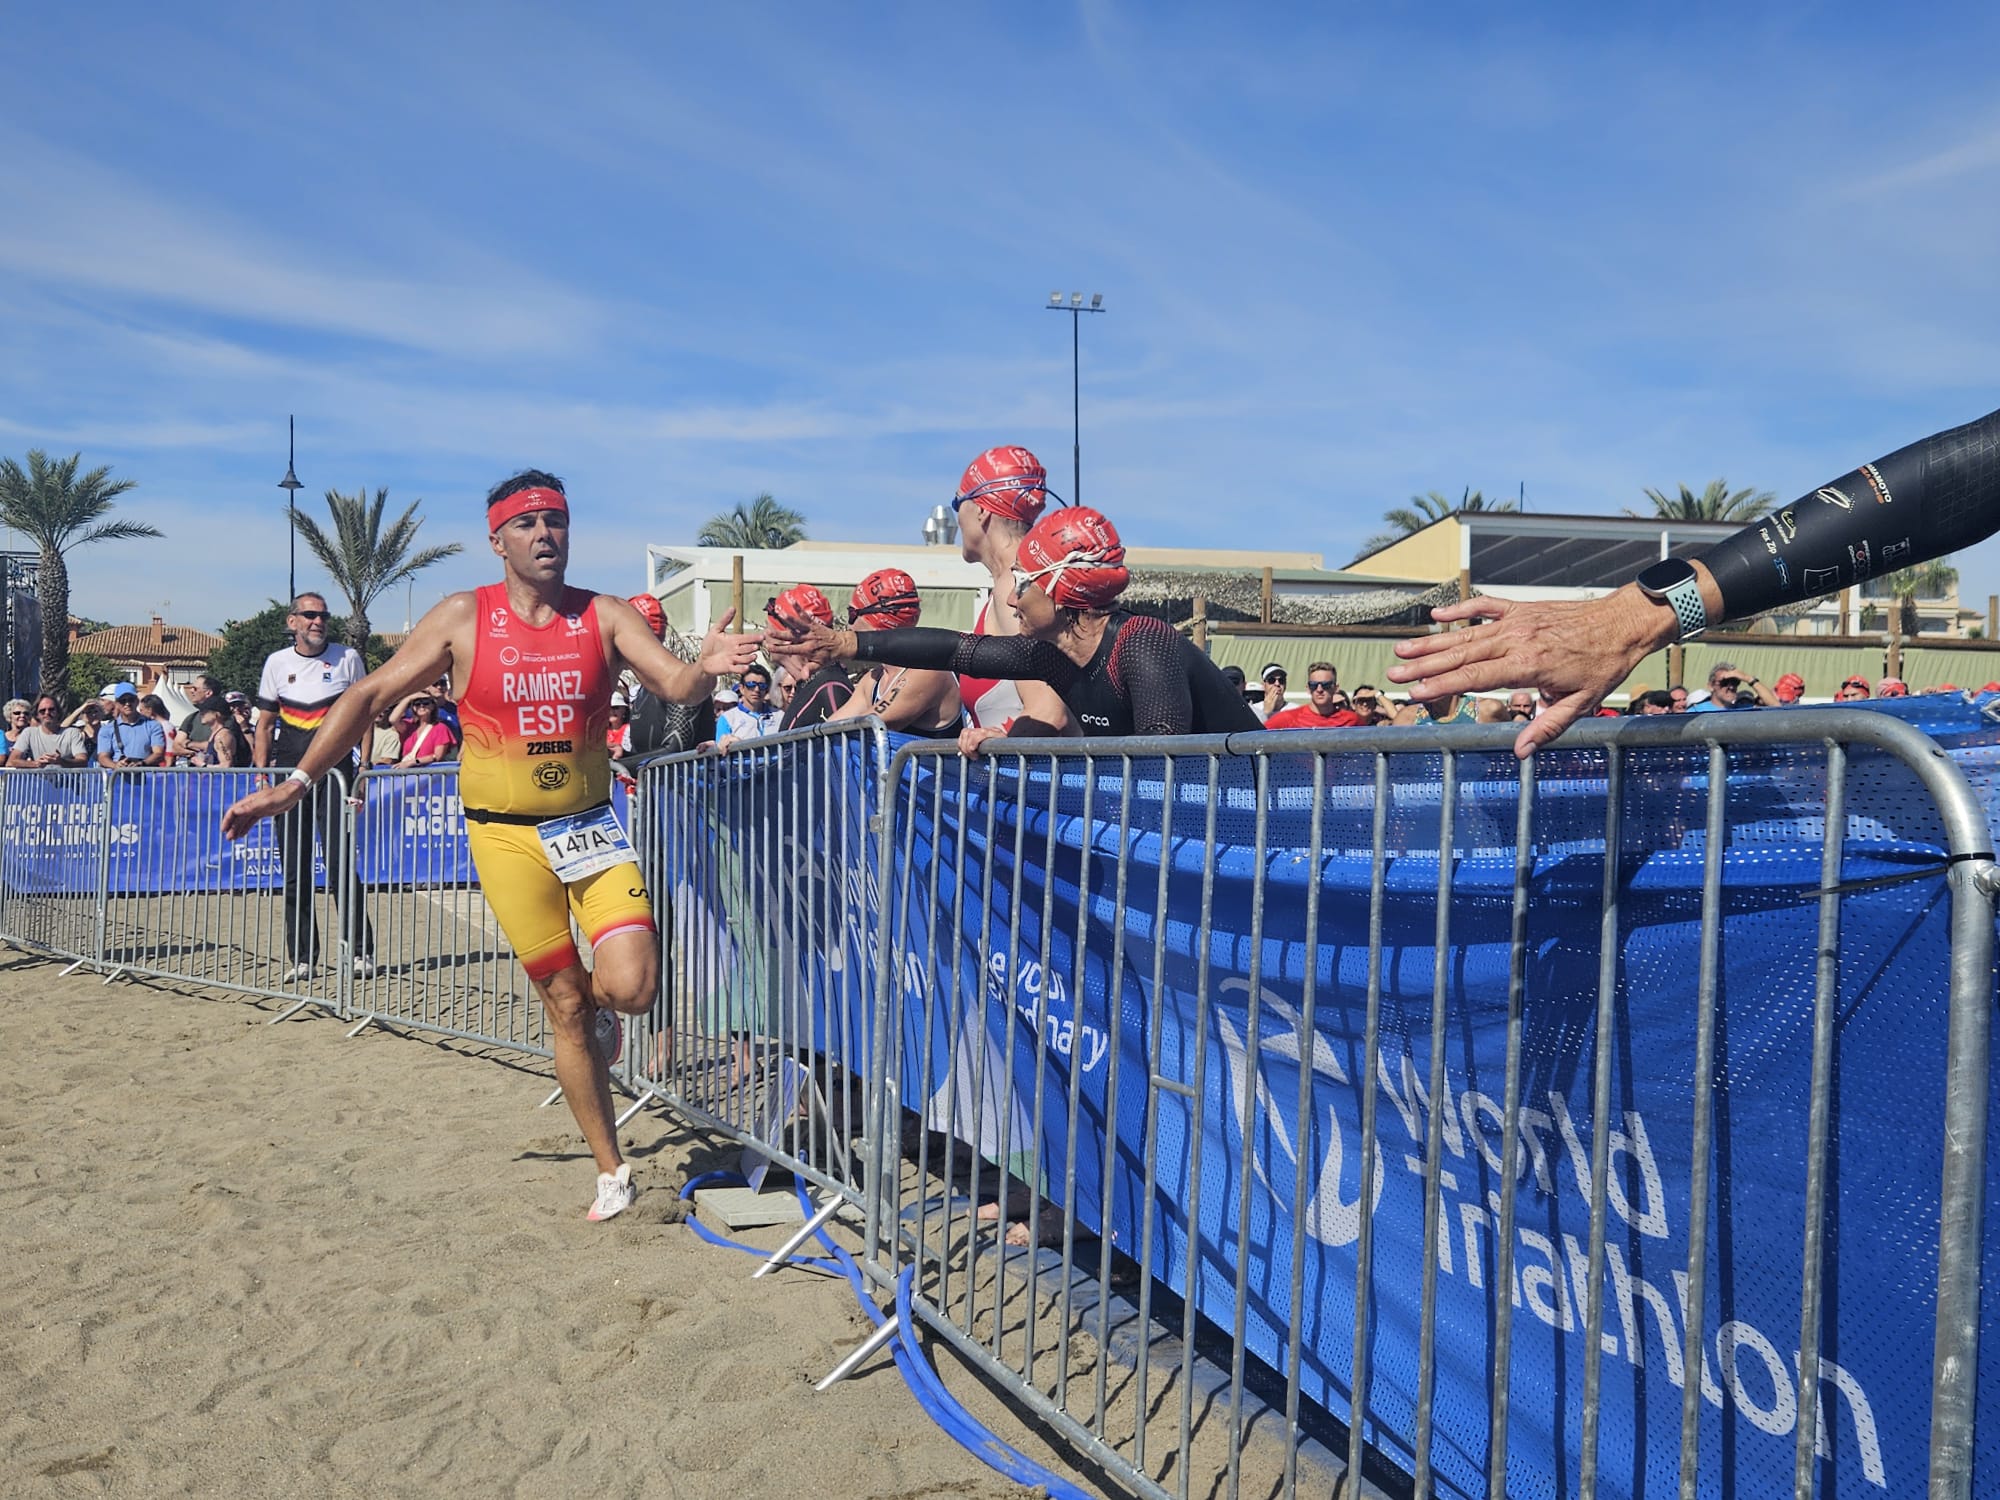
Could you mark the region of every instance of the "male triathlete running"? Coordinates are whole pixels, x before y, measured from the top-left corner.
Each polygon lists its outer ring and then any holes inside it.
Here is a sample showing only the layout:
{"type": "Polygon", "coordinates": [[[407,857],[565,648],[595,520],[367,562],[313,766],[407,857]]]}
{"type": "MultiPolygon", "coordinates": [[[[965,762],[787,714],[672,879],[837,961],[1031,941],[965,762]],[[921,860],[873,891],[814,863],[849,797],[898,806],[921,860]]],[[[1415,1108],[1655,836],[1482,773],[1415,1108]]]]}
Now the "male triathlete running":
{"type": "MultiPolygon", "coordinates": [[[[967,467],[953,498],[964,560],[986,566],[993,579],[992,592],[976,618],[973,634],[1016,638],[1023,633],[1017,614],[1001,602],[1011,596],[1010,580],[1021,540],[1040,517],[1051,495],[1042,462],[1023,446],[1003,446],[986,450],[967,467]]],[[[1075,731],[1061,697],[1047,683],[960,674],[960,692],[967,718],[973,728],[997,728],[1022,737],[1075,731]]]]}
{"type": "Polygon", "coordinates": [[[1433,610],[1437,622],[1478,621],[1472,628],[1399,642],[1389,676],[1422,699],[1528,684],[1538,690],[1544,711],[1521,729],[1514,746],[1523,758],[1595,708],[1647,654],[1673,641],[1696,638],[1708,625],[1756,615],[1781,605],[1827,594],[1972,544],[2000,530],[2000,410],[1965,425],[1931,435],[1836,479],[1695,555],[1656,562],[1631,583],[1597,600],[1522,602],[1487,595],[1433,610]]]}
{"type": "MultiPolygon", "coordinates": [[[[875,666],[860,675],[846,704],[828,716],[829,722],[874,715],[892,730],[926,738],[955,738],[963,727],[958,680],[950,670],[929,670],[933,663],[875,666]]],[[[914,579],[904,570],[884,567],[864,577],[851,594],[848,612],[851,633],[904,632],[920,619],[921,601],[914,579]]],[[[780,618],[786,610],[782,601],[773,601],[780,618]]]]}
{"type": "MultiPolygon", "coordinates": [[[[1262,727],[1244,699],[1209,658],[1165,621],[1115,610],[1115,602],[1129,581],[1122,544],[1110,522],[1095,510],[1077,507],[1045,514],[1021,540],[1006,602],[1024,631],[1022,639],[971,635],[931,629],[833,630],[817,622],[787,615],[785,619],[801,652],[812,659],[858,660],[1046,683],[1057,692],[1085,736],[1173,735],[1251,731],[1262,727]]],[[[960,734],[961,750],[975,756],[984,742],[1005,732],[997,727],[978,727],[960,734]]]]}
{"type": "Polygon", "coordinates": [[[606,1068],[618,1028],[610,1012],[641,1014],[654,1003],[659,947],[652,910],[632,851],[609,806],[610,768],[605,736],[612,687],[621,662],[662,698],[694,704],[711,695],[716,674],[741,670],[753,658],[763,634],[724,635],[729,614],[706,636],[699,661],[689,664],[668,653],[629,602],[565,585],[570,512],[560,479],[531,469],[502,482],[486,497],[490,545],[503,564],[504,582],[448,597],[425,615],[392,660],[342,694],[289,779],[239,800],[224,814],[223,833],[238,839],[260,819],[289,811],[306,798],[313,783],[353,747],[378,713],[408,692],[450,674],[465,733],[459,776],[472,854],[488,903],[543,999],[553,1039],[556,1075],[599,1168],[598,1191],[589,1218],[606,1219],[630,1206],[636,1194],[617,1142],[606,1068]],[[593,949],[594,966],[587,972],[570,937],[571,913],[593,949]]]}

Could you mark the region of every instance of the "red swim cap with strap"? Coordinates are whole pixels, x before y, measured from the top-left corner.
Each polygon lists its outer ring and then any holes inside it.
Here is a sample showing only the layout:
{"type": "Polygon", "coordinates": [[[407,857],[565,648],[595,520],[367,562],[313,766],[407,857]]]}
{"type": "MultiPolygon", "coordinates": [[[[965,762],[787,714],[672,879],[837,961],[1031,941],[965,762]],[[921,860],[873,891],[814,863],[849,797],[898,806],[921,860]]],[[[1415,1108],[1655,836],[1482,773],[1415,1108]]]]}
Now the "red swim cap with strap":
{"type": "Polygon", "coordinates": [[[1013,573],[1016,591],[1037,583],[1058,606],[1089,610],[1107,609],[1129,583],[1121,539],[1108,519],[1090,508],[1074,507],[1053,512],[1039,520],[1021,541],[1013,573]]]}
{"type": "Polygon", "coordinates": [[[832,606],[822,591],[811,585],[799,585],[782,592],[766,603],[765,610],[768,617],[778,621],[781,617],[798,618],[809,617],[824,625],[832,625],[834,616],[832,606]]]}
{"type": "Polygon", "coordinates": [[[657,639],[664,639],[667,622],[663,606],[658,598],[650,594],[630,596],[628,601],[646,622],[657,639]]]}
{"type": "Polygon", "coordinates": [[[1017,445],[991,448],[971,462],[965,471],[953,499],[953,508],[972,500],[988,513],[1031,524],[1038,519],[1051,495],[1046,487],[1046,469],[1031,451],[1017,445]]]}
{"type": "Polygon", "coordinates": [[[864,623],[883,629],[906,627],[916,624],[920,616],[920,599],[913,579],[906,571],[885,567],[865,577],[852,593],[848,614],[849,623],[864,623]]]}

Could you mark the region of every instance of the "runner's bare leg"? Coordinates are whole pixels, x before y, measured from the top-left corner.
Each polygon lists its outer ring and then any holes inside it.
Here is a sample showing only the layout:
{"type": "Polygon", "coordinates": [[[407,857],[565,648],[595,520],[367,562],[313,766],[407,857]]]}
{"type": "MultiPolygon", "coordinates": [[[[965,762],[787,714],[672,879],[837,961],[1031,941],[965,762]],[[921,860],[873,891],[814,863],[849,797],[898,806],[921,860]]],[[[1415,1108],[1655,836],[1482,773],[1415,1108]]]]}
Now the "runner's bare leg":
{"type": "Polygon", "coordinates": [[[607,1066],[592,1044],[595,1008],[586,997],[592,979],[579,961],[561,970],[538,984],[548,1018],[553,1046],[556,1077],[574,1117],[589,1146],[600,1173],[615,1173],[624,1160],[619,1150],[607,1066]]]}

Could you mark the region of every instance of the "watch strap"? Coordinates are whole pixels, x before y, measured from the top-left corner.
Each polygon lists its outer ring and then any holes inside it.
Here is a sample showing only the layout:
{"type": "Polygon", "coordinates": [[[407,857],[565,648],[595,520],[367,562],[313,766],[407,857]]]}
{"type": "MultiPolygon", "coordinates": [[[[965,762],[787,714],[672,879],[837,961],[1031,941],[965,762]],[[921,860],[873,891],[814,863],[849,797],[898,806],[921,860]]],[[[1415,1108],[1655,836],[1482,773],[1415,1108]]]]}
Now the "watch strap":
{"type": "Polygon", "coordinates": [[[1692,574],[1665,589],[1662,596],[1674,609],[1678,625],[1677,640],[1685,642],[1704,633],[1707,623],[1706,611],[1697,580],[1692,574]]]}

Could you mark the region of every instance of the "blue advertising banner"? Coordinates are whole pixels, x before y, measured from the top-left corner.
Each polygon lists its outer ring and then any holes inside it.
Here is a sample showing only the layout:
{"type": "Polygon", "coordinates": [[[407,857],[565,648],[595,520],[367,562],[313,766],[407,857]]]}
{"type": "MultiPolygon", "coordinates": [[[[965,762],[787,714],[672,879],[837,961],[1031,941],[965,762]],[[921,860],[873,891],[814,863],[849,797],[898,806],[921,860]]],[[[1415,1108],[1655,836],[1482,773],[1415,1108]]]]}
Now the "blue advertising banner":
{"type": "MultiPolygon", "coordinates": [[[[0,801],[0,878],[9,890],[26,895],[88,894],[97,888],[100,828],[105,831],[108,891],[116,896],[172,892],[277,890],[282,876],[275,826],[267,820],[234,844],[222,838],[219,820],[225,807],[260,784],[256,772],[213,770],[184,773],[105,773],[83,771],[7,773],[0,801]]],[[[357,820],[358,876],[366,886],[423,887],[476,884],[454,768],[368,775],[357,820]]],[[[324,884],[324,850],[315,850],[316,878],[324,884]]],[[[623,787],[614,786],[614,804],[625,817],[623,787]]]]}

